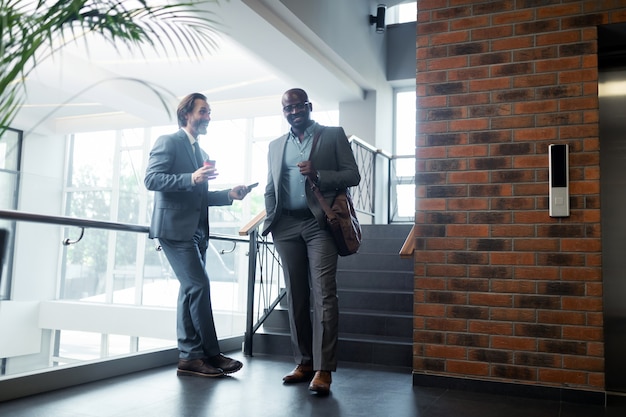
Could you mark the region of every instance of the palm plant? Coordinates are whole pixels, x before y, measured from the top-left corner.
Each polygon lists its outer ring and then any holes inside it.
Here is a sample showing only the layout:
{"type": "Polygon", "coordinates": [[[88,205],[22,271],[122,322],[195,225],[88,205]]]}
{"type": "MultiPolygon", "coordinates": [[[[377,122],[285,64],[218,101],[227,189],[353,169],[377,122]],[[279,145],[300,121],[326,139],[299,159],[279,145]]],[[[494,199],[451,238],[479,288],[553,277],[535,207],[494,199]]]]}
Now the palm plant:
{"type": "Polygon", "coordinates": [[[216,22],[206,7],[206,3],[218,3],[219,0],[190,1],[167,4],[162,1],[132,0],[0,0],[0,137],[14,119],[26,98],[25,79],[39,62],[50,57],[63,46],[84,38],[88,34],[97,34],[117,48],[124,45],[129,48],[147,47],[164,52],[173,48],[193,57],[199,57],[215,48],[216,22]]]}

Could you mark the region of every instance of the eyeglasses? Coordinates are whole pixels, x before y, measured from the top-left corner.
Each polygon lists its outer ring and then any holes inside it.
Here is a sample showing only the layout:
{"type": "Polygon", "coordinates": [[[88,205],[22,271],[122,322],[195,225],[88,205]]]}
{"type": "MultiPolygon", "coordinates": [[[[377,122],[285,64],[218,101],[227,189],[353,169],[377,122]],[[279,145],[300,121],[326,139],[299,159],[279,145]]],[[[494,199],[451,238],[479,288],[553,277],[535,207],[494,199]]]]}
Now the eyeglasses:
{"type": "Polygon", "coordinates": [[[287,113],[291,113],[295,110],[297,111],[301,111],[305,109],[310,103],[307,101],[305,102],[301,102],[299,103],[286,106],[283,107],[283,112],[287,113]]]}

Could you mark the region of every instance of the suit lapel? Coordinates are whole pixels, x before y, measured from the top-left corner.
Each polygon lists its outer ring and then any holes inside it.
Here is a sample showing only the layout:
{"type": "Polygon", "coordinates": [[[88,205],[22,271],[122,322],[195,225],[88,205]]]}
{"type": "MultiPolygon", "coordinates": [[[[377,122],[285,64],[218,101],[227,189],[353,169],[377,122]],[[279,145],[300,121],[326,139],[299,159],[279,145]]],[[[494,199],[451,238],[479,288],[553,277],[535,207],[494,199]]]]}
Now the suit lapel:
{"type": "Polygon", "coordinates": [[[177,139],[179,139],[182,146],[189,158],[189,162],[191,166],[195,168],[197,164],[192,146],[187,135],[185,131],[181,128],[177,134],[177,139]]]}
{"type": "MultiPolygon", "coordinates": [[[[288,134],[284,134],[280,139],[280,145],[276,147],[276,161],[280,161],[280,163],[274,163],[272,167],[273,171],[273,177],[277,179],[281,178],[282,169],[284,156],[287,142],[288,134]]],[[[278,186],[277,189],[278,191],[278,186]]]]}
{"type": "Polygon", "coordinates": [[[324,127],[320,125],[317,125],[315,131],[314,129],[313,135],[311,151],[309,157],[310,160],[313,160],[313,156],[314,157],[321,146],[322,136],[324,131],[324,127]],[[317,141],[316,139],[317,136],[317,141]]]}

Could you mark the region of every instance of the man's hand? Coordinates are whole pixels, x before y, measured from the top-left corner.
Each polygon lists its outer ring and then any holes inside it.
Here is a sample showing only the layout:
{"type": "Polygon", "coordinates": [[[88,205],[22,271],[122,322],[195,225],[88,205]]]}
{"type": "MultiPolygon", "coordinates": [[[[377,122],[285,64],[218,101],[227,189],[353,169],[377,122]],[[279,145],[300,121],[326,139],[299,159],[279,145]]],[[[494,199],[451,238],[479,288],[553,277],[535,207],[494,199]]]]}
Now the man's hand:
{"type": "Polygon", "coordinates": [[[241,185],[234,187],[229,191],[229,195],[232,200],[241,200],[251,191],[249,191],[247,186],[245,185],[241,185]]]}
{"type": "Polygon", "coordinates": [[[303,161],[297,164],[297,165],[300,169],[300,173],[305,176],[307,176],[312,183],[316,184],[317,182],[317,172],[312,163],[310,160],[306,160],[308,161],[303,161]]]}
{"type": "Polygon", "coordinates": [[[208,182],[210,180],[215,179],[219,175],[214,166],[203,166],[195,171],[192,175],[192,179],[194,184],[195,185],[208,182]]]}

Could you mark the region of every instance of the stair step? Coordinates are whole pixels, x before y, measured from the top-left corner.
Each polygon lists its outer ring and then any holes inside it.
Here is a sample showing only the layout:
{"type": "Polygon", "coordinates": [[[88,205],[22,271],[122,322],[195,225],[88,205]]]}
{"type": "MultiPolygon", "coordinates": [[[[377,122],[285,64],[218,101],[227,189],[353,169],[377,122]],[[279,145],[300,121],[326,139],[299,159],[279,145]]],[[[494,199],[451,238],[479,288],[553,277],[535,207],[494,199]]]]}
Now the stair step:
{"type": "Polygon", "coordinates": [[[353,289],[364,289],[377,290],[390,289],[394,290],[412,292],[414,284],[414,275],[413,271],[387,271],[383,272],[375,271],[351,270],[344,270],[337,274],[337,283],[338,287],[346,290],[353,289]]]}
{"type": "Polygon", "coordinates": [[[269,331],[279,331],[283,332],[285,331],[289,332],[289,321],[288,312],[285,308],[277,307],[267,318],[263,324],[262,329],[269,331]]]}
{"type": "MultiPolygon", "coordinates": [[[[397,318],[413,318],[412,313],[408,312],[389,310],[367,309],[350,309],[344,308],[339,311],[340,316],[343,315],[372,316],[379,316],[397,318]]],[[[273,313],[277,313],[276,316],[288,316],[288,310],[285,308],[280,306],[276,307],[273,313]]],[[[270,315],[265,322],[266,323],[272,319],[272,315],[270,315]]]]}
{"type": "MultiPolygon", "coordinates": [[[[372,342],[384,344],[395,344],[397,343],[407,345],[412,345],[412,337],[382,336],[373,337],[359,333],[339,332],[339,339],[349,341],[359,341],[372,342]]],[[[290,334],[288,330],[285,331],[269,330],[262,326],[255,335],[259,335],[283,337],[289,338],[290,334]]]]}
{"type": "Polygon", "coordinates": [[[286,355],[293,356],[293,351],[291,345],[289,333],[268,332],[260,329],[255,334],[252,347],[253,353],[259,353],[277,355],[286,355]]]}
{"type": "Polygon", "coordinates": [[[385,238],[378,238],[364,237],[361,242],[361,245],[357,254],[392,254],[397,256],[402,247],[404,241],[400,242],[397,237],[385,238]]]}
{"type": "Polygon", "coordinates": [[[369,315],[345,313],[340,315],[339,324],[339,331],[344,332],[357,333],[367,337],[391,337],[406,338],[411,339],[413,331],[412,325],[413,323],[413,318],[408,316],[374,315],[369,315]]]}
{"type": "Polygon", "coordinates": [[[405,241],[413,226],[413,224],[377,224],[373,225],[362,225],[362,229],[363,239],[391,238],[396,239],[402,243],[405,241]]]}
{"type": "Polygon", "coordinates": [[[400,271],[413,272],[413,260],[409,259],[401,259],[397,253],[391,254],[384,254],[358,253],[354,255],[346,257],[340,257],[338,263],[338,271],[348,270],[367,271],[400,271]]]}
{"type": "MultiPolygon", "coordinates": [[[[337,293],[339,300],[339,308],[340,312],[347,310],[367,310],[383,312],[389,311],[398,312],[403,312],[411,315],[413,310],[414,296],[413,291],[401,289],[367,288],[342,288],[338,285],[337,293]]],[[[283,299],[280,304],[280,308],[287,309],[286,299],[283,299]]]]}
{"type": "Polygon", "coordinates": [[[362,334],[346,333],[340,332],[339,336],[340,340],[351,341],[361,341],[374,342],[382,344],[396,344],[407,345],[412,346],[412,339],[409,337],[398,337],[386,336],[376,337],[375,339],[362,334]]]}
{"type": "Polygon", "coordinates": [[[344,309],[340,311],[340,314],[346,314],[362,316],[380,316],[394,318],[408,318],[413,319],[413,314],[406,312],[378,310],[370,309],[344,309]]]}
{"type": "Polygon", "coordinates": [[[380,290],[348,290],[338,289],[338,293],[340,310],[345,309],[379,309],[382,311],[413,312],[413,292],[407,292],[380,290]]]}
{"type": "Polygon", "coordinates": [[[406,342],[387,340],[368,341],[357,338],[350,339],[340,339],[338,343],[337,357],[339,361],[365,363],[388,366],[412,368],[412,343],[406,342]]]}
{"type": "MultiPolygon", "coordinates": [[[[366,337],[388,337],[411,338],[412,334],[412,326],[413,318],[411,314],[391,311],[359,310],[341,310],[339,320],[339,332],[345,332],[354,333],[358,332],[366,337]]],[[[263,330],[267,332],[285,333],[289,333],[289,325],[288,312],[283,309],[279,310],[275,310],[268,318],[263,325],[263,330]]]]}
{"type": "MultiPolygon", "coordinates": [[[[409,338],[386,338],[378,337],[374,339],[352,334],[340,334],[338,343],[337,356],[339,361],[375,364],[380,365],[411,368],[412,364],[412,344],[409,338]]],[[[289,333],[268,333],[260,332],[255,335],[253,346],[253,353],[279,355],[293,355],[289,333]]]]}

